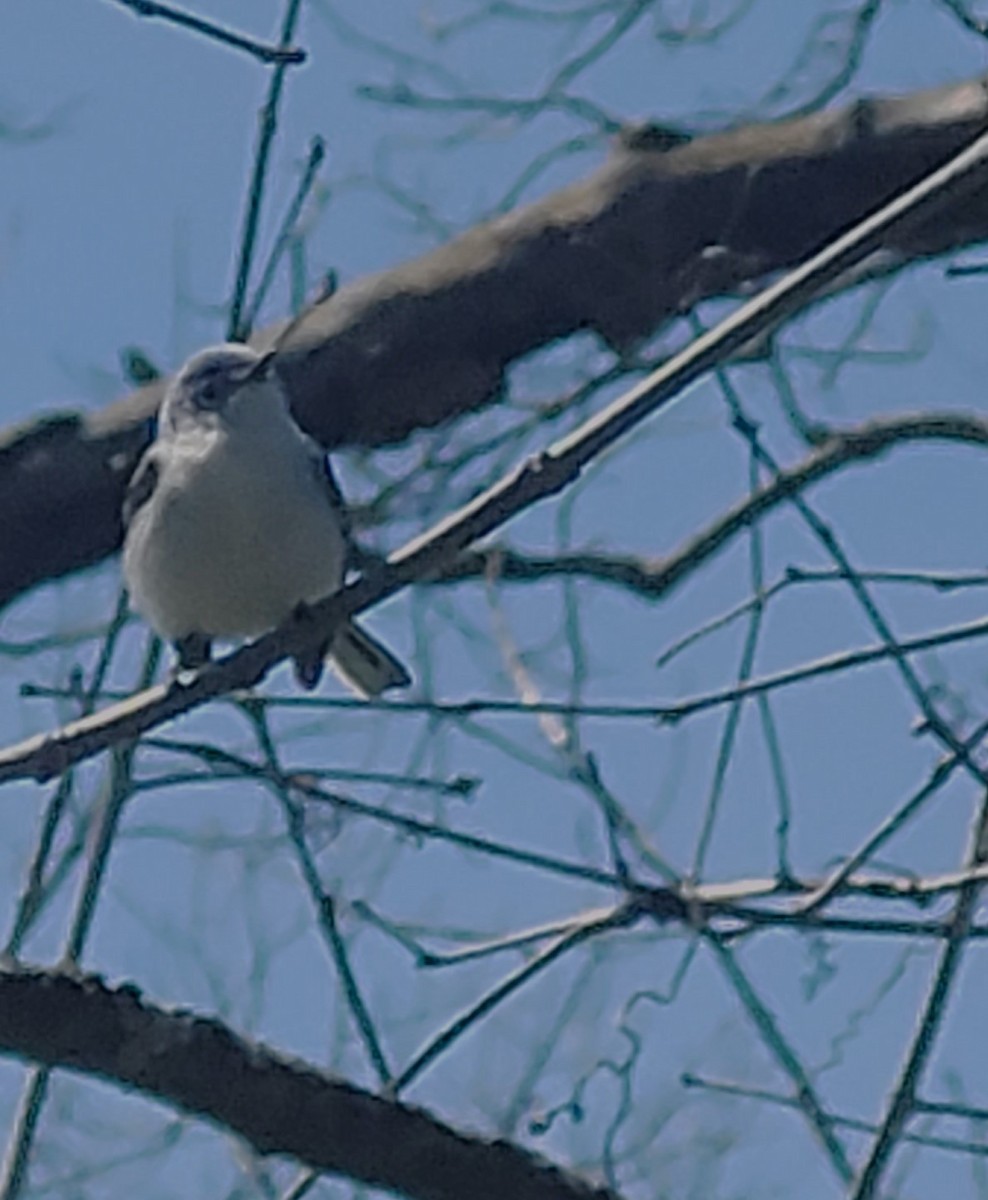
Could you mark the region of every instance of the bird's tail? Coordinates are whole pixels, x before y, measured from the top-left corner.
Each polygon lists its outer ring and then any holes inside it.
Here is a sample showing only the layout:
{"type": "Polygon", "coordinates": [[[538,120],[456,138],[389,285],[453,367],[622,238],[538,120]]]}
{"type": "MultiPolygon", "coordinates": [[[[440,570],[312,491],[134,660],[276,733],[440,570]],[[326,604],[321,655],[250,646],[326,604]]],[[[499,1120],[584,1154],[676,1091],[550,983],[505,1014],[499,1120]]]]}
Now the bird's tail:
{"type": "Polygon", "coordinates": [[[382,644],[355,622],[349,620],[335,634],[330,649],[330,657],[337,672],[354,691],[366,698],[377,697],[389,689],[407,687],[411,682],[411,677],[402,663],[382,644]]]}

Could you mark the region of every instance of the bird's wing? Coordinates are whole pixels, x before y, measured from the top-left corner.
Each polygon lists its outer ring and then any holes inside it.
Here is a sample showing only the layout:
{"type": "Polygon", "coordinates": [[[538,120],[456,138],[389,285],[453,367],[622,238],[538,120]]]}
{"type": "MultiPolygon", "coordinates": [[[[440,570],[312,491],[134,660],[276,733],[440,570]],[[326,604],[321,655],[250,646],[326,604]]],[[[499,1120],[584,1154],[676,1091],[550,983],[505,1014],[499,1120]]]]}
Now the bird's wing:
{"type": "Polygon", "coordinates": [[[152,448],[143,455],[128,484],[122,507],[122,518],[125,529],[129,527],[135,515],[151,498],[159,478],[159,467],[157,458],[152,448]]]}
{"type": "Polygon", "coordinates": [[[321,446],[306,435],[307,449],[311,469],[319,486],[336,515],[346,547],[347,555],[347,566],[352,566],[356,551],[351,535],[352,531],[349,511],[327,455],[321,446]]]}
{"type": "Polygon", "coordinates": [[[313,441],[313,452],[316,456],[315,469],[330,503],[338,515],[345,534],[348,536],[350,531],[348,510],[341,490],[335,476],[328,455],[313,441]]]}

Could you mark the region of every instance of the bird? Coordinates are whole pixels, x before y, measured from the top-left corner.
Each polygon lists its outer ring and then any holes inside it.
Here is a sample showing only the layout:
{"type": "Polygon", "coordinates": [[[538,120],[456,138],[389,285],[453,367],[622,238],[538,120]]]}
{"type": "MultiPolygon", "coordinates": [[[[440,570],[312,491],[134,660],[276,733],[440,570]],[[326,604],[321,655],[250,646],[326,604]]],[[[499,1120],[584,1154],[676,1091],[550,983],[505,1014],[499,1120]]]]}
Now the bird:
{"type": "MultiPolygon", "coordinates": [[[[200,351],[188,360],[169,384],[158,417],[157,432],[130,479],[123,504],[123,572],[132,605],[176,651],[179,671],[197,668],[209,661],[214,639],[249,639],[272,629],[341,587],[352,549],[345,505],[324,451],[296,424],[276,368],[274,351],[262,354],[243,344],[224,343],[200,351]]],[[[410,684],[409,672],[392,653],[351,618],[335,630],[329,643],[295,655],[295,678],[308,690],[318,685],[327,654],[340,677],[359,695],[367,699],[410,684]]]]}

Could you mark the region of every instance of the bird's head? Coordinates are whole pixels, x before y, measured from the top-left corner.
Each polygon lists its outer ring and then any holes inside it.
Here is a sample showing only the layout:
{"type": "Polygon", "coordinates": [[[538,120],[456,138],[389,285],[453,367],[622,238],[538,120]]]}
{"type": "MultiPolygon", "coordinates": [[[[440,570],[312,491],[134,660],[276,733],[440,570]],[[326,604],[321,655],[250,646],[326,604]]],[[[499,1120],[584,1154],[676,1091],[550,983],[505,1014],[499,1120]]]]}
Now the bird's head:
{"type": "Polygon", "coordinates": [[[201,350],[185,364],[169,385],[159,418],[161,428],[170,431],[196,426],[235,428],[280,417],[287,404],[285,394],[274,372],[272,353],[260,354],[243,344],[227,343],[201,350]]]}

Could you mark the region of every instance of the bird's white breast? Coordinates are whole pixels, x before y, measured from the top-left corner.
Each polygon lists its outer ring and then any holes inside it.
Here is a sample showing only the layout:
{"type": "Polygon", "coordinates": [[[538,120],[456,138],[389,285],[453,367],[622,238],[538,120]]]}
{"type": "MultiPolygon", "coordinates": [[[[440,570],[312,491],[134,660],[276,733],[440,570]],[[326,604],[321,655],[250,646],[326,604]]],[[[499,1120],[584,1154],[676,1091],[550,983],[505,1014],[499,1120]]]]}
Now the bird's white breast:
{"type": "Polygon", "coordinates": [[[284,621],[300,601],[312,602],[333,591],[341,583],[345,546],[337,514],[319,480],[301,434],[290,426],[282,436],[254,440],[247,446],[224,430],[213,430],[205,437],[172,440],[160,457],[158,479],[153,498],[134,515],[125,547],[124,570],[135,606],[164,637],[174,640],[194,632],[213,637],[254,636],[284,621]]]}

